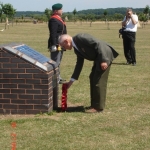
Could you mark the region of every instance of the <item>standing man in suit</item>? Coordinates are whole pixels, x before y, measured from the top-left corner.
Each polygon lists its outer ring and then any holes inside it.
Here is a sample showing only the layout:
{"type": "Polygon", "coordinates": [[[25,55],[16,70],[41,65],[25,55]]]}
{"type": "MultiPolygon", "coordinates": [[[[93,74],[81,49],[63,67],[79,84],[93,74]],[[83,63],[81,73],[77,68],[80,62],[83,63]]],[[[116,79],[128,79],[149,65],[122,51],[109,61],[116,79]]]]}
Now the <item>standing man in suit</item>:
{"type": "Polygon", "coordinates": [[[75,68],[71,78],[69,82],[67,83],[66,83],[68,88],[72,85],[75,80],[78,80],[81,71],[84,63],[84,59],[88,60],[93,61],[93,65],[90,76],[89,75],[90,81],[90,89],[91,105],[87,111],[88,112],[102,112],[105,106],[106,95],[107,83],[108,76],[112,61],[118,56],[118,53],[108,44],[102,41],[96,39],[90,35],[88,34],[82,33],[80,34],[75,35],[77,36],[72,37],[69,35],[65,34],[60,36],[59,39],[59,44],[66,49],[71,50],[73,46],[75,53],[77,57],[77,60],[75,68]]]}
{"type": "MultiPolygon", "coordinates": [[[[53,14],[52,15],[50,18],[48,25],[49,30],[50,34],[50,36],[48,42],[48,48],[50,51],[51,55],[51,59],[57,63],[57,64],[59,68],[62,58],[64,49],[61,48],[58,43],[58,37],[63,34],[67,34],[66,25],[63,19],[61,18],[63,10],[62,12],[62,9],[63,5],[59,3],[56,4],[55,3],[52,7],[53,14]]],[[[59,70],[59,83],[62,84],[65,80],[62,79],[60,75],[60,67],[59,70]]]]}
{"type": "Polygon", "coordinates": [[[137,29],[138,17],[135,13],[134,15],[132,9],[127,9],[126,14],[126,15],[123,20],[122,23],[122,25],[125,29],[122,35],[123,40],[124,54],[127,62],[126,63],[127,65],[132,64],[134,67],[136,64],[136,52],[135,47],[136,35],[137,29]]]}

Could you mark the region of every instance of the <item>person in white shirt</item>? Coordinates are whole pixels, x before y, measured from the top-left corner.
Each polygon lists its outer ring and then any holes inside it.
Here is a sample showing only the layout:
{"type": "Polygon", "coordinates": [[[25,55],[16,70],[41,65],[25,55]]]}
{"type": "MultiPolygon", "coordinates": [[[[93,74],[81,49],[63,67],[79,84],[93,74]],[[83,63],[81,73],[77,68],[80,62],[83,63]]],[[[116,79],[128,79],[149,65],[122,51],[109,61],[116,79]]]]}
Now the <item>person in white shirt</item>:
{"type": "Polygon", "coordinates": [[[135,47],[136,35],[137,29],[138,17],[135,13],[134,15],[132,9],[127,9],[126,14],[126,15],[123,20],[122,23],[122,27],[126,28],[125,29],[122,35],[123,40],[124,54],[127,61],[126,64],[132,64],[134,67],[136,64],[136,52],[135,47]]]}

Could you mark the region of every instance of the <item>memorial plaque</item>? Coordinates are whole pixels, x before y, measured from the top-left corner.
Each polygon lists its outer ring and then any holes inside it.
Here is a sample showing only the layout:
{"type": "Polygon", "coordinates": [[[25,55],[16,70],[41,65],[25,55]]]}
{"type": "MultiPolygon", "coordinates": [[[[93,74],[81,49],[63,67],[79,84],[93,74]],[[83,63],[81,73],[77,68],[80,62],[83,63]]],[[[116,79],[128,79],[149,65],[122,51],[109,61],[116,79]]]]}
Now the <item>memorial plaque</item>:
{"type": "Polygon", "coordinates": [[[9,45],[4,45],[3,48],[7,51],[8,51],[17,55],[21,58],[22,58],[35,65],[46,71],[50,71],[50,70],[55,68],[59,66],[58,65],[56,62],[49,58],[43,55],[35,50],[24,44],[21,44],[13,43],[9,45]]]}
{"type": "Polygon", "coordinates": [[[43,64],[51,60],[51,59],[46,57],[40,53],[39,53],[33,49],[29,47],[26,45],[22,45],[15,47],[15,49],[28,56],[31,58],[32,58],[37,61],[41,63],[42,64],[43,64]]]}

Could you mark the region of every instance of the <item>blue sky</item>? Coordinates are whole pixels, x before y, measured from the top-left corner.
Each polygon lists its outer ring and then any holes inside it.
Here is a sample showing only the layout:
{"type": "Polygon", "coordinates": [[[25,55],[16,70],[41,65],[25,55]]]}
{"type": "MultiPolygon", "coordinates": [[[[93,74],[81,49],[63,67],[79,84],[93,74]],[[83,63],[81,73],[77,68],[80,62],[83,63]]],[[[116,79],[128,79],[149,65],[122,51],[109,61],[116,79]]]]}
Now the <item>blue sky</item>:
{"type": "Polygon", "coordinates": [[[63,5],[63,11],[66,12],[71,12],[76,8],[77,11],[82,10],[91,9],[95,9],[104,8],[102,9],[111,8],[125,7],[140,8],[145,8],[146,5],[149,5],[150,7],[150,0],[123,0],[125,1],[119,0],[0,0],[3,4],[7,4],[8,3],[12,4],[15,9],[17,9],[17,11],[43,11],[47,8],[51,9],[51,6],[56,3],[62,3],[63,5]]]}

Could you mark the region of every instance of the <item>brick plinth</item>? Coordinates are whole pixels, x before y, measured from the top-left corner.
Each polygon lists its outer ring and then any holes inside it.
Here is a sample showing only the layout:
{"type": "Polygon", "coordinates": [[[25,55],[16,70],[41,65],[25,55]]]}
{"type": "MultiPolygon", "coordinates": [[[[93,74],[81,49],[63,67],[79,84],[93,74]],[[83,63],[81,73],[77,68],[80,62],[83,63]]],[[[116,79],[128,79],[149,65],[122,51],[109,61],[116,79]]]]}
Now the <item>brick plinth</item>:
{"type": "Polygon", "coordinates": [[[0,114],[33,114],[49,112],[58,107],[58,85],[57,81],[58,75],[58,68],[53,68],[49,71],[46,71],[41,68],[40,68],[24,59],[19,56],[14,54],[7,51],[1,47],[0,48],[0,114]]]}

